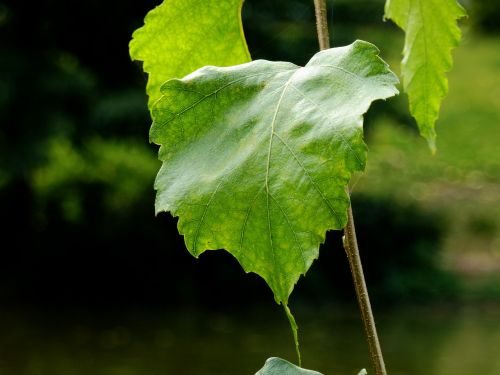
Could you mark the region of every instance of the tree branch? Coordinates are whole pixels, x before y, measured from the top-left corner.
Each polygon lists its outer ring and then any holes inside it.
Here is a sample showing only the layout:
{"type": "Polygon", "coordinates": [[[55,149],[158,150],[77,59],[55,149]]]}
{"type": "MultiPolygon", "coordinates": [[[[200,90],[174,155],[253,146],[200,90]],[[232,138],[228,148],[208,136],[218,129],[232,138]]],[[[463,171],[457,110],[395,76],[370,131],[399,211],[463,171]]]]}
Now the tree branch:
{"type": "MultiPolygon", "coordinates": [[[[368,342],[371,359],[376,375],[387,375],[373,315],[365,280],[358,247],[353,216],[352,207],[349,205],[348,214],[348,221],[344,231],[344,246],[347,256],[362,317],[364,325],[366,338],[368,342]]],[[[328,49],[330,46],[326,4],[326,0],[314,0],[317,27],[317,31],[320,50],[328,49]]],[[[346,193],[349,194],[348,188],[346,193]]]]}
{"type": "Polygon", "coordinates": [[[317,26],[317,31],[320,50],[322,50],[330,48],[329,35],[327,16],[326,4],[326,0],[314,0],[316,18],[317,26]]]}
{"type": "Polygon", "coordinates": [[[348,208],[348,221],[344,233],[344,248],[346,252],[361,313],[364,325],[366,338],[368,342],[371,359],[376,375],[385,375],[387,374],[375,324],[374,318],[364,276],[363,270],[358,247],[353,216],[351,207],[348,208]]]}

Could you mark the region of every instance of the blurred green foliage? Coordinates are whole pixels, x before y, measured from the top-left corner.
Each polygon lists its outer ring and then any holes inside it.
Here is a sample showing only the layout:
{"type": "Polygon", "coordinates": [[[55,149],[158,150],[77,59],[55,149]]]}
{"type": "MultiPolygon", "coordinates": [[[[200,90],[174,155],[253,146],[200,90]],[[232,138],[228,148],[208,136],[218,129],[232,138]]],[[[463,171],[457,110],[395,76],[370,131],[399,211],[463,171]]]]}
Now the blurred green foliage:
{"type": "Polygon", "coordinates": [[[103,209],[126,217],[133,206],[141,203],[144,196],[148,196],[148,190],[151,184],[151,178],[157,171],[159,163],[152,159],[150,149],[133,139],[113,139],[91,138],[78,149],[73,146],[68,139],[53,137],[45,146],[47,154],[45,164],[35,169],[31,177],[31,182],[36,194],[39,213],[43,214],[45,210],[44,205],[51,201],[59,201],[61,206],[61,215],[65,220],[74,221],[81,221],[85,209],[82,199],[84,195],[83,190],[92,185],[101,185],[104,191],[103,200],[103,209]]]}

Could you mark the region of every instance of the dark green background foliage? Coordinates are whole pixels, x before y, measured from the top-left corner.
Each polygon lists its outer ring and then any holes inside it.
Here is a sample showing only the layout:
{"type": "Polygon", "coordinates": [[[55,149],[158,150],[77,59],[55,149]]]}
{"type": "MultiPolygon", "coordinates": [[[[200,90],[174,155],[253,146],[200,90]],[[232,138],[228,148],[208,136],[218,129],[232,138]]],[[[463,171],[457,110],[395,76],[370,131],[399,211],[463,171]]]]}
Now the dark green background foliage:
{"type": "MultiPolygon", "coordinates": [[[[7,302],[86,305],[173,304],[213,306],[263,300],[269,303],[271,294],[258,277],[244,275],[234,259],[222,252],[203,256],[197,262],[185,251],[183,241],[177,234],[174,220],[164,213],[155,219],[153,210],[154,192],[152,186],[158,164],[155,147],[148,144],[147,136],[150,122],[144,90],[146,81],[138,66],[130,61],[127,47],[133,30],[140,26],[146,12],[160,2],[124,2],[91,0],[83,2],[46,1],[29,4],[18,1],[0,2],[0,213],[2,239],[0,259],[0,301],[7,302]],[[227,289],[228,284],[238,291],[238,295],[227,289]]],[[[453,296],[457,287],[452,278],[438,267],[438,255],[444,220],[417,208],[355,195],[354,205],[367,277],[377,301],[434,296],[445,292],[453,296]]],[[[312,1],[293,0],[247,0],[244,10],[244,24],[252,57],[305,63],[317,50],[312,1]]],[[[382,52],[383,57],[399,56],[400,45],[384,35],[396,29],[392,24],[381,22],[384,2],[338,0],[328,18],[335,21],[332,31],[335,45],[342,45],[362,37],[386,47],[382,52]]],[[[337,233],[330,233],[321,254],[322,260],[299,285],[296,299],[327,301],[331,295],[352,297],[347,267],[337,233]]],[[[498,7],[494,0],[474,1],[472,17],[478,27],[498,32],[498,7]]],[[[374,119],[385,116],[410,122],[403,99],[377,104],[367,119],[368,131],[374,119]]]]}

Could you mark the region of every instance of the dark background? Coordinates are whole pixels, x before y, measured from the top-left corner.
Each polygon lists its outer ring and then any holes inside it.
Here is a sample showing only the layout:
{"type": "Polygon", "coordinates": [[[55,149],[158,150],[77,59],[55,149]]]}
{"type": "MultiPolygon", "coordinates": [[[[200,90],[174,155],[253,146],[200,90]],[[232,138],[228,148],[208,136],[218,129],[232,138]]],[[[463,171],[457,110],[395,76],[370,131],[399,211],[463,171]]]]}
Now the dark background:
{"type": "MultiPolygon", "coordinates": [[[[143,16],[160,1],[98,1],[70,2],[58,0],[40,2],[0,1],[0,304],[51,308],[70,307],[90,309],[108,307],[191,307],[203,309],[221,309],[272,302],[272,295],[261,279],[254,275],[245,275],[235,260],[223,251],[205,253],[197,261],[189,255],[176,229],[176,220],[167,214],[153,215],[153,180],[158,167],[155,146],[148,144],[149,117],[144,87],[147,80],[138,63],[130,62],[128,44],[133,30],[141,26],[143,16]]],[[[428,213],[412,203],[402,204],[355,194],[353,202],[367,278],[376,304],[456,298],[460,292],[460,281],[451,273],[441,269],[439,253],[442,236],[446,228],[446,217],[428,213]]],[[[305,63],[317,49],[312,1],[247,0],[244,10],[244,25],[252,57],[305,63]]],[[[295,303],[324,303],[336,300],[353,301],[352,287],[339,233],[329,233],[320,257],[292,297],[295,303]]],[[[376,25],[391,31],[396,29],[391,23],[382,23],[383,1],[337,1],[330,16],[334,45],[350,43],[361,25],[376,25]]],[[[500,14],[496,0],[482,0],[469,4],[471,19],[469,25],[479,32],[498,33],[500,14]]],[[[377,104],[366,120],[369,138],[371,120],[379,116],[393,116],[412,124],[405,108],[394,103],[377,104]]]]}

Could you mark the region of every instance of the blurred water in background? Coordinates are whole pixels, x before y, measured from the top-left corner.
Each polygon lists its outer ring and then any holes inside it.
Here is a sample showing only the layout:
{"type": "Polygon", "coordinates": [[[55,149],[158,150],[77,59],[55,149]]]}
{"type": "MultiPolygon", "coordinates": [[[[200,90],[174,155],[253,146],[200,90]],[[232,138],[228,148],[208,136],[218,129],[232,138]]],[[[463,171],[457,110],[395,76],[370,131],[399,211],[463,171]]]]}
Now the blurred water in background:
{"type": "MultiPolygon", "coordinates": [[[[234,312],[202,314],[198,311],[147,311],[109,312],[96,315],[79,313],[75,315],[62,311],[52,312],[3,311],[0,316],[0,375],[43,375],[48,374],[83,375],[163,375],[215,375],[254,374],[269,356],[281,356],[293,362],[295,357],[291,335],[284,315],[276,305],[268,309],[234,312]]],[[[378,324],[389,373],[393,375],[498,375],[500,371],[500,326],[498,322],[500,307],[462,308],[456,306],[389,310],[378,314],[378,324]]],[[[307,312],[298,313],[302,346],[303,366],[320,371],[326,375],[355,374],[364,366],[372,373],[358,313],[348,308],[330,306],[307,312]]]]}

